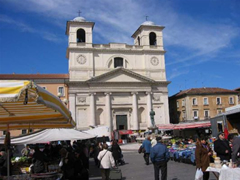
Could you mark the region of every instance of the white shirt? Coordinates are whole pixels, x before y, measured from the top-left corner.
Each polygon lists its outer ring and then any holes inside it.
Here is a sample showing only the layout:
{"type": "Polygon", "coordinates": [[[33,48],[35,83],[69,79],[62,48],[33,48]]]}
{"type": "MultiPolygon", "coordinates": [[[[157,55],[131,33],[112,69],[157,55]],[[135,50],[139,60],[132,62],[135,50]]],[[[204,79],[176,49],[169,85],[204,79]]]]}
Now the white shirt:
{"type": "Polygon", "coordinates": [[[151,143],[152,147],[156,145],[157,143],[156,139],[152,139],[151,143]]]}
{"type": "Polygon", "coordinates": [[[97,158],[98,158],[99,161],[101,161],[100,166],[101,169],[110,169],[110,168],[115,166],[115,162],[111,152],[106,150],[105,148],[104,150],[100,151],[97,158]]]}

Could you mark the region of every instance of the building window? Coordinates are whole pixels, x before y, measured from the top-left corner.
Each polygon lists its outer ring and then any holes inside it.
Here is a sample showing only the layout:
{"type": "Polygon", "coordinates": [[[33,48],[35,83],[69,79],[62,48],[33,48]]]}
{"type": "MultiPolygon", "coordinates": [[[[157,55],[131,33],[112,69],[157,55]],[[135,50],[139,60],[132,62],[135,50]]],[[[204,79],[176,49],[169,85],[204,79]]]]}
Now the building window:
{"type": "Polygon", "coordinates": [[[234,104],[234,98],[233,97],[229,97],[229,104],[234,104]]]}
{"type": "Polygon", "coordinates": [[[205,98],[203,99],[204,105],[208,105],[208,98],[205,98]]]}
{"type": "Polygon", "coordinates": [[[27,134],[27,130],[26,129],[22,129],[22,134],[27,134]]]}
{"type": "Polygon", "coordinates": [[[123,67],[123,58],[117,57],[115,58],[114,59],[114,68],[121,67],[123,67]]]}
{"type": "Polygon", "coordinates": [[[221,98],[219,97],[217,97],[216,102],[217,105],[220,105],[221,103],[221,98]]]}
{"type": "Polygon", "coordinates": [[[182,105],[184,108],[185,104],[185,100],[182,100],[182,105]]]}
{"type": "Polygon", "coordinates": [[[209,110],[204,110],[204,119],[209,119],[209,110]]]}
{"type": "Polygon", "coordinates": [[[179,102],[178,101],[176,102],[177,108],[179,108],[179,102]]]}
{"type": "Polygon", "coordinates": [[[29,129],[29,133],[32,133],[33,131],[33,129],[29,129]]]}
{"type": "Polygon", "coordinates": [[[196,120],[198,119],[198,110],[194,110],[193,113],[193,119],[196,120]]]}
{"type": "Polygon", "coordinates": [[[58,87],[58,96],[64,96],[64,87],[58,87]]]}
{"type": "Polygon", "coordinates": [[[182,111],[182,119],[185,120],[186,120],[186,112],[184,111],[182,111]]]}
{"type": "Polygon", "coordinates": [[[222,114],[222,109],[218,109],[217,112],[217,114],[222,114]]]}
{"type": "Polygon", "coordinates": [[[194,97],[192,103],[193,101],[193,105],[197,105],[197,99],[195,98],[194,97]]]}
{"type": "Polygon", "coordinates": [[[82,29],[78,29],[77,32],[77,43],[85,42],[85,31],[82,29]]]}
{"type": "Polygon", "coordinates": [[[6,135],[7,132],[6,131],[2,131],[2,135],[6,135]]]}

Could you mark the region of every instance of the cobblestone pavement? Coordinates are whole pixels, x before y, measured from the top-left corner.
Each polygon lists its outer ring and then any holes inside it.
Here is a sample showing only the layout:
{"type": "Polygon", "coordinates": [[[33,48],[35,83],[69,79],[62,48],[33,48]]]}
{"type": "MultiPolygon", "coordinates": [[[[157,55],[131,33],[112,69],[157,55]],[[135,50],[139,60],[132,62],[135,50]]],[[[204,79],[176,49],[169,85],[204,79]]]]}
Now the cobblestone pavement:
{"type": "MultiPolygon", "coordinates": [[[[144,162],[143,158],[143,154],[137,154],[139,153],[133,151],[129,152],[126,151],[122,154],[124,154],[124,159],[126,163],[125,165],[119,166],[119,167],[122,171],[123,176],[123,180],[154,180],[154,174],[153,165],[151,164],[147,166],[144,162]]],[[[188,164],[171,161],[169,161],[168,166],[168,180],[194,180],[195,170],[196,172],[195,166],[188,164]]],[[[93,159],[91,159],[90,162],[90,180],[101,180],[101,177],[99,169],[95,167],[93,163],[93,159]]],[[[210,176],[209,180],[216,180],[215,176],[211,173],[210,172],[210,176]]]]}

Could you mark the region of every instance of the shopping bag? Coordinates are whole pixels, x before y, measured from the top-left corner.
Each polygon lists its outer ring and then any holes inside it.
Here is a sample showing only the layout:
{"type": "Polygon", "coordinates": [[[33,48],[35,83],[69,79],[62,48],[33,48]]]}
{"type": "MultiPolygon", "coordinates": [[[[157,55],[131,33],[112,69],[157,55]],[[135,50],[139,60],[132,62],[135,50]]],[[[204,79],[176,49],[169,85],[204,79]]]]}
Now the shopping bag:
{"type": "Polygon", "coordinates": [[[199,168],[196,170],[195,179],[196,180],[202,180],[203,174],[202,170],[199,168]]]}
{"type": "Polygon", "coordinates": [[[122,173],[120,169],[116,168],[111,168],[113,169],[110,169],[109,179],[112,180],[122,180],[122,173]]]}

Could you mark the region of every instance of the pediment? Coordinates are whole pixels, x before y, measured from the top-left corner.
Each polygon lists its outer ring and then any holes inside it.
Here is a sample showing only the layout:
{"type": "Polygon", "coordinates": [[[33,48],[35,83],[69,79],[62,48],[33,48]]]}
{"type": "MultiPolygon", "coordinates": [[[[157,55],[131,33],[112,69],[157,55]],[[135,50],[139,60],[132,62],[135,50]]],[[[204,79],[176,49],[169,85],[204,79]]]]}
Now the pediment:
{"type": "Polygon", "coordinates": [[[101,83],[114,82],[134,82],[138,83],[145,82],[151,83],[155,82],[155,81],[151,79],[141,75],[129,70],[122,68],[118,68],[113,70],[109,72],[108,72],[96,77],[89,80],[86,82],[97,82],[101,83]]]}

